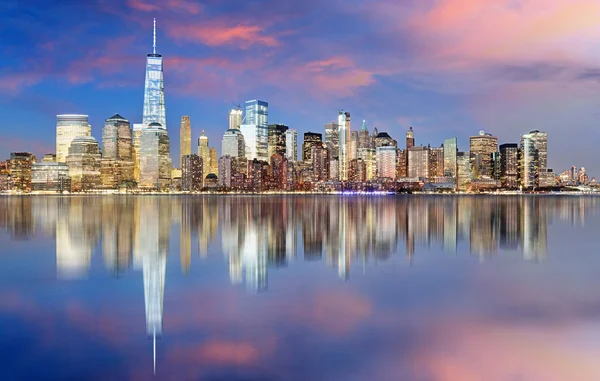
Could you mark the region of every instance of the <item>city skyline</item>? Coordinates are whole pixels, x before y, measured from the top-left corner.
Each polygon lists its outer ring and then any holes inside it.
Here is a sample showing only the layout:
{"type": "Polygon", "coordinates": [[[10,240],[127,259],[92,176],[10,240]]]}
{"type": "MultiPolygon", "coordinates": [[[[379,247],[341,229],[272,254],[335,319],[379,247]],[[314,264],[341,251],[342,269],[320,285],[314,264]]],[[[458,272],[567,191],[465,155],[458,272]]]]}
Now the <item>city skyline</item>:
{"type": "MultiPolygon", "coordinates": [[[[572,140],[572,134],[594,136],[597,53],[588,47],[599,37],[590,27],[600,12],[600,6],[592,4],[573,9],[568,1],[551,1],[544,12],[538,12],[535,4],[499,5],[494,14],[492,2],[460,3],[457,12],[447,14],[448,0],[432,5],[396,5],[384,0],[367,4],[359,2],[343,10],[317,1],[284,7],[266,0],[263,10],[274,19],[265,25],[259,22],[259,12],[248,5],[231,4],[209,5],[180,0],[166,4],[130,0],[116,16],[129,21],[101,33],[93,23],[108,15],[115,16],[115,8],[97,3],[79,4],[72,12],[89,18],[90,23],[67,25],[64,19],[44,26],[26,25],[23,14],[28,12],[48,21],[64,10],[58,2],[52,12],[39,14],[33,1],[24,5],[4,3],[3,25],[18,37],[4,43],[14,54],[10,55],[0,91],[0,108],[6,114],[7,125],[0,148],[0,155],[7,158],[12,151],[31,151],[39,156],[52,151],[55,115],[69,113],[89,115],[93,136],[99,139],[104,119],[117,113],[134,123],[142,121],[143,56],[150,50],[152,17],[157,17],[157,38],[164,57],[168,128],[173,139],[182,115],[190,115],[193,141],[205,130],[210,141],[218,142],[227,125],[228,110],[248,99],[263,99],[270,102],[269,122],[284,124],[302,133],[324,130],[324,125],[335,120],[337,109],[350,111],[358,129],[361,119],[396,138],[412,125],[419,133],[418,142],[430,142],[434,147],[447,138],[457,136],[459,150],[465,151],[469,136],[482,128],[498,137],[500,142],[517,142],[521,134],[538,129],[550,134],[548,166],[557,170],[584,164],[590,173],[598,173],[598,165],[593,161],[591,139],[572,140]],[[362,27],[345,30],[346,36],[335,35],[328,29],[318,35],[310,28],[304,33],[292,33],[308,21],[302,14],[318,9],[320,22],[344,14],[349,24],[362,27]],[[460,28],[472,14],[495,15],[499,27],[511,21],[515,31],[504,37],[482,23],[460,28]],[[391,32],[390,18],[381,12],[389,6],[389,14],[415,27],[414,35],[402,30],[390,43],[401,45],[406,53],[399,57],[386,42],[391,32]],[[87,55],[76,55],[82,44],[69,38],[76,33],[101,47],[87,55]],[[528,49],[513,35],[531,26],[528,49]],[[443,34],[460,45],[446,50],[435,37],[443,34]],[[42,32],[50,25],[61,26],[42,38],[30,37],[35,29],[42,32]],[[372,48],[360,43],[343,48],[335,39],[372,42],[372,48]],[[256,53],[272,53],[276,59],[265,66],[256,53]],[[564,26],[558,33],[550,30],[553,15],[564,26]],[[477,27],[484,31],[481,40],[470,37],[469,29],[477,27]],[[309,41],[318,46],[312,54],[301,53],[309,41]],[[439,21],[431,32],[419,27],[428,21],[439,21]],[[43,68],[32,62],[41,55],[49,61],[43,68]],[[478,49],[488,37],[492,51],[478,49]],[[405,42],[410,39],[418,42],[425,53],[405,42]],[[365,58],[375,53],[381,58],[375,64],[365,58]],[[276,14],[291,16],[286,23],[276,20],[276,14]],[[272,65],[285,62],[286,71],[272,65]],[[562,60],[548,51],[563,53],[562,60]],[[577,44],[564,43],[575,36],[577,44]],[[225,15],[235,22],[225,24],[225,15]],[[445,66],[433,62],[445,61],[445,66]]],[[[178,144],[170,144],[173,163],[178,163],[178,144]]]]}

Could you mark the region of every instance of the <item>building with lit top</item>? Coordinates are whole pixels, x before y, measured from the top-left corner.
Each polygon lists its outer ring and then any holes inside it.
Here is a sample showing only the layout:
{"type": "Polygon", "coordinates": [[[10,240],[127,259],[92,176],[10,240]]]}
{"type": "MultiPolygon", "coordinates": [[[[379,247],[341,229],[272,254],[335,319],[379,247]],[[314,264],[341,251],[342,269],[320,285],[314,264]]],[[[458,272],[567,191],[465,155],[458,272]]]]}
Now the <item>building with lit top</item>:
{"type": "Polygon", "coordinates": [[[69,153],[69,148],[71,143],[76,137],[85,136],[91,136],[91,127],[89,124],[87,115],[71,114],[63,114],[61,115],[57,115],[56,136],[56,160],[59,162],[66,162],[66,158],[69,153]]]}
{"type": "Polygon", "coordinates": [[[498,151],[498,138],[481,130],[477,136],[470,136],[470,157],[472,170],[474,178],[485,177],[492,178],[493,167],[492,154],[498,151]]]}
{"type": "Polygon", "coordinates": [[[162,129],[167,130],[165,104],[164,84],[163,73],[163,59],[162,55],[156,53],[156,26],[154,22],[153,53],[147,55],[146,62],[146,69],[144,93],[143,118],[142,122],[146,127],[153,123],[157,123],[162,129]]]}
{"type": "Polygon", "coordinates": [[[105,120],[102,134],[103,156],[104,158],[122,161],[132,161],[132,132],[130,124],[128,120],[116,113],[115,115],[105,120]]]}

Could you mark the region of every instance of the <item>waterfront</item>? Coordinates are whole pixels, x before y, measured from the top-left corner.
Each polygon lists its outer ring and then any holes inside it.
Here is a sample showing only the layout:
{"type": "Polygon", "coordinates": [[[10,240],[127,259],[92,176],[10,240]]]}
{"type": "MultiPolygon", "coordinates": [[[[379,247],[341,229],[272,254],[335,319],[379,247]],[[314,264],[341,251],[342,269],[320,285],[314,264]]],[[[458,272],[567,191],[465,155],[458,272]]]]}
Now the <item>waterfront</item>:
{"type": "Polygon", "coordinates": [[[148,379],[154,374],[153,339],[156,335],[156,379],[249,380],[455,380],[600,380],[600,295],[597,248],[600,202],[596,197],[484,196],[224,196],[121,196],[0,197],[0,285],[0,318],[4,379],[148,379]]]}

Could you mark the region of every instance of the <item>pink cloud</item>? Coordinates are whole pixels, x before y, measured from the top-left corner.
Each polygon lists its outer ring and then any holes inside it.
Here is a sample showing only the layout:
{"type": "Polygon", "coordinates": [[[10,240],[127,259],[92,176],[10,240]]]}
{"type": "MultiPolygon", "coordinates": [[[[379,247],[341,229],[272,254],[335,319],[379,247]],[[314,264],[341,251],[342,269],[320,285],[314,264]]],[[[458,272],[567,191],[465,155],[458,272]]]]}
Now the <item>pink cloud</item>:
{"type": "Polygon", "coordinates": [[[183,0],[167,0],[159,1],[137,0],[128,0],[128,6],[133,9],[144,12],[151,12],[163,10],[180,11],[186,12],[192,14],[196,14],[200,12],[202,8],[199,4],[191,1],[183,0]]]}
{"type": "Polygon", "coordinates": [[[244,25],[240,24],[232,26],[227,25],[224,21],[210,21],[195,25],[174,24],[168,27],[167,33],[172,37],[177,40],[197,41],[209,46],[236,45],[245,49],[255,44],[273,47],[280,44],[275,36],[265,35],[263,27],[256,25],[244,25]]]}

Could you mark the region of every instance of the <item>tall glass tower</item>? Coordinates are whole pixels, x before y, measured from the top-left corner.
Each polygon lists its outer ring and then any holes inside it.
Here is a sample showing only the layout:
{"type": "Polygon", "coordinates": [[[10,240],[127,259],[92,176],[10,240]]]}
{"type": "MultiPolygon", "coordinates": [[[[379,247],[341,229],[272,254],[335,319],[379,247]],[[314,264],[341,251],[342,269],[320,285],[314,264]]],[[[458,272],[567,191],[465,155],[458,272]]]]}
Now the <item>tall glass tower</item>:
{"type": "Polygon", "coordinates": [[[146,127],[152,123],[159,123],[163,129],[166,129],[166,119],[164,95],[163,66],[163,59],[161,55],[156,53],[156,23],[154,18],[153,50],[153,54],[147,54],[145,83],[144,96],[143,123],[146,127]]]}

